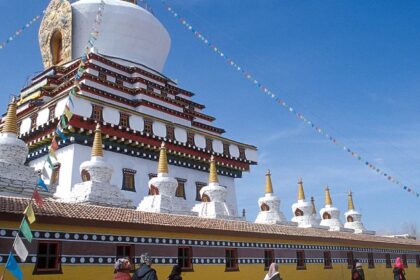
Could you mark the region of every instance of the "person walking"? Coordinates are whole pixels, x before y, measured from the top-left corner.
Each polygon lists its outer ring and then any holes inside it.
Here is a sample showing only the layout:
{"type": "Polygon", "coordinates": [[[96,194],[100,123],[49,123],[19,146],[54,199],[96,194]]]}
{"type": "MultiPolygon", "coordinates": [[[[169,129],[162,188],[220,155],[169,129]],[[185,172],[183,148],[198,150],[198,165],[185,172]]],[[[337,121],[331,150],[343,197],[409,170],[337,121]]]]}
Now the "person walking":
{"type": "Polygon", "coordinates": [[[157,274],[155,269],[151,268],[152,261],[150,256],[146,253],[140,256],[140,266],[134,273],[132,277],[132,280],[158,280],[157,274]]]}
{"type": "Polygon", "coordinates": [[[397,257],[395,262],[393,270],[394,280],[406,280],[405,275],[404,265],[403,264],[400,257],[397,257]]]}
{"type": "Polygon", "coordinates": [[[131,264],[129,260],[124,258],[121,258],[117,260],[114,266],[116,273],[114,276],[113,280],[131,280],[131,276],[129,272],[130,272],[131,268],[131,264]]]}
{"type": "Polygon", "coordinates": [[[265,280],[282,280],[278,271],[278,264],[276,263],[271,263],[269,267],[269,269],[264,279],[265,280]]]}
{"type": "Polygon", "coordinates": [[[172,270],[169,276],[168,275],[168,280],[182,280],[181,273],[182,271],[180,266],[178,265],[174,265],[172,270]]]}
{"type": "Polygon", "coordinates": [[[356,262],[355,265],[352,270],[352,280],[365,280],[364,272],[361,263],[357,262],[356,262]]]}

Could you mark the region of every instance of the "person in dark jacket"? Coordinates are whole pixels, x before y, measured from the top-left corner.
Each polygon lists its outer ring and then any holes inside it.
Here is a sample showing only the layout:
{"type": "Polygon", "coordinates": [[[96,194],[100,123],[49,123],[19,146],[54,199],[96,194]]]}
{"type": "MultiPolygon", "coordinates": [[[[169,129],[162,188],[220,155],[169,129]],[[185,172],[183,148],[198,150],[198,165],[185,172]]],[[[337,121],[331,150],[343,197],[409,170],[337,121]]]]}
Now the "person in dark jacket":
{"type": "Polygon", "coordinates": [[[400,257],[398,257],[395,262],[393,270],[394,278],[394,280],[406,280],[405,275],[404,265],[403,264],[400,257]]]}
{"type": "Polygon", "coordinates": [[[362,267],[361,263],[357,262],[356,263],[351,273],[352,273],[352,280],[365,280],[364,272],[362,267]]]}
{"type": "Polygon", "coordinates": [[[268,273],[266,275],[264,279],[265,280],[282,280],[278,271],[278,264],[276,263],[271,263],[269,267],[268,273]]]}
{"type": "Polygon", "coordinates": [[[132,277],[132,280],[158,280],[156,272],[157,271],[152,268],[151,267],[152,261],[150,256],[146,253],[140,256],[140,266],[134,273],[132,277]]]}
{"type": "Polygon", "coordinates": [[[178,265],[174,265],[171,273],[168,277],[168,280],[182,280],[181,274],[182,270],[181,271],[181,266],[178,265]]]}

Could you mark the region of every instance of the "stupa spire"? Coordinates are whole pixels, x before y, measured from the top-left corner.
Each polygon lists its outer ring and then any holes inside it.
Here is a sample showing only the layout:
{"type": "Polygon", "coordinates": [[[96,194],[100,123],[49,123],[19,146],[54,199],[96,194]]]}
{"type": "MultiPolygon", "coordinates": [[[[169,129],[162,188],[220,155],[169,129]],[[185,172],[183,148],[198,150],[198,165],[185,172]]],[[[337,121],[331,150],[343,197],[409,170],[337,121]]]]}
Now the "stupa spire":
{"type": "Polygon", "coordinates": [[[305,200],[305,196],[304,191],[302,179],[303,178],[299,177],[298,186],[298,200],[305,200]]]}
{"type": "Polygon", "coordinates": [[[316,208],[314,200],[314,198],[315,197],[311,196],[311,200],[312,210],[312,214],[316,215],[316,208]]]}
{"type": "Polygon", "coordinates": [[[91,155],[93,157],[103,157],[102,138],[101,128],[99,124],[97,124],[95,131],[94,141],[93,143],[91,155]]]}
{"type": "Polygon", "coordinates": [[[355,210],[355,209],[352,196],[352,192],[350,191],[348,195],[348,210],[355,210]]]}
{"type": "Polygon", "coordinates": [[[332,207],[332,201],[328,185],[325,189],[325,205],[331,205],[332,207]]]}
{"type": "Polygon", "coordinates": [[[210,170],[209,179],[209,183],[218,183],[217,171],[216,164],[213,154],[210,159],[210,170]]]}
{"type": "Polygon", "coordinates": [[[160,153],[158,167],[158,173],[168,173],[168,165],[167,154],[167,150],[164,142],[162,142],[160,149],[160,153]]]}
{"type": "Polygon", "coordinates": [[[14,96],[13,98],[10,104],[9,104],[7,113],[5,118],[5,122],[2,131],[4,133],[12,133],[17,134],[17,113],[16,115],[17,109],[16,100],[14,96]]]}
{"type": "Polygon", "coordinates": [[[265,191],[266,194],[272,194],[273,192],[273,188],[271,179],[271,175],[270,170],[267,170],[266,176],[265,191]]]}

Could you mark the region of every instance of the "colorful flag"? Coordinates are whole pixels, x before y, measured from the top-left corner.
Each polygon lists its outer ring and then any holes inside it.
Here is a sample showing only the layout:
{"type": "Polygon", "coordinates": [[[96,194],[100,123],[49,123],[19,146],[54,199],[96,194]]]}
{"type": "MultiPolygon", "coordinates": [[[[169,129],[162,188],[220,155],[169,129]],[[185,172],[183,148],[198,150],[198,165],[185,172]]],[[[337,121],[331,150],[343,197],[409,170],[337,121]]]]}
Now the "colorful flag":
{"type": "Polygon", "coordinates": [[[52,170],[54,166],[54,165],[51,160],[50,156],[48,154],[46,161],[49,165],[52,170]]]}
{"type": "Polygon", "coordinates": [[[73,115],[73,114],[70,110],[70,109],[66,104],[64,111],[64,115],[66,116],[68,121],[70,121],[73,115]]]}
{"type": "Polygon", "coordinates": [[[22,272],[19,267],[14,257],[10,251],[6,265],[6,269],[10,271],[15,278],[19,280],[22,280],[22,272]]]}
{"type": "Polygon", "coordinates": [[[67,123],[66,119],[64,115],[63,114],[60,118],[60,124],[62,128],[66,129],[67,127],[67,123]]]}
{"type": "Polygon", "coordinates": [[[32,224],[36,220],[34,212],[32,205],[32,203],[30,203],[25,210],[24,213],[26,216],[30,224],[32,224]]]}
{"type": "Polygon", "coordinates": [[[28,241],[31,242],[33,238],[33,236],[30,228],[24,217],[23,219],[20,226],[20,230],[28,241]]]}
{"type": "Polygon", "coordinates": [[[37,185],[42,187],[45,191],[49,192],[49,190],[47,186],[44,181],[40,178],[38,178],[38,180],[37,185]]]}
{"type": "Polygon", "coordinates": [[[66,140],[68,139],[64,134],[58,127],[55,132],[58,134],[61,139],[66,140]]]}
{"type": "Polygon", "coordinates": [[[35,201],[39,207],[44,207],[44,202],[42,198],[37,190],[38,189],[35,189],[33,195],[33,199],[34,197],[35,201]]]}
{"type": "Polygon", "coordinates": [[[25,262],[28,255],[28,252],[23,242],[19,236],[20,235],[16,235],[16,238],[13,247],[17,255],[18,255],[22,262],[25,262]]]}
{"type": "Polygon", "coordinates": [[[55,136],[54,136],[51,142],[51,149],[56,150],[59,148],[58,144],[56,140],[55,136]]]}
{"type": "Polygon", "coordinates": [[[75,92],[74,88],[70,91],[68,101],[69,99],[69,104],[72,106],[70,107],[74,109],[74,102],[73,100],[75,92]]]}
{"type": "Polygon", "coordinates": [[[54,149],[50,149],[49,151],[49,155],[55,159],[57,162],[58,160],[54,149]]]}

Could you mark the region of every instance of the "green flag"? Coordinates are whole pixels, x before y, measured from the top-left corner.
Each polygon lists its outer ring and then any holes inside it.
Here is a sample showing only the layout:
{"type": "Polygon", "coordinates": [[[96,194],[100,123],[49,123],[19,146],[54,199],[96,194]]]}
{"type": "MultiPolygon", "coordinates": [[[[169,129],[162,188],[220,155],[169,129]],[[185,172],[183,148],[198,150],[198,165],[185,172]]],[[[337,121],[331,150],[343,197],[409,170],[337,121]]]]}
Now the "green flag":
{"type": "Polygon", "coordinates": [[[28,241],[31,242],[33,237],[31,230],[28,223],[27,222],[25,218],[23,218],[20,228],[20,230],[28,241]]]}

